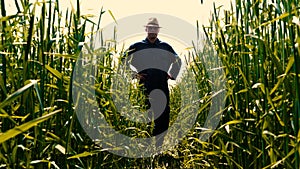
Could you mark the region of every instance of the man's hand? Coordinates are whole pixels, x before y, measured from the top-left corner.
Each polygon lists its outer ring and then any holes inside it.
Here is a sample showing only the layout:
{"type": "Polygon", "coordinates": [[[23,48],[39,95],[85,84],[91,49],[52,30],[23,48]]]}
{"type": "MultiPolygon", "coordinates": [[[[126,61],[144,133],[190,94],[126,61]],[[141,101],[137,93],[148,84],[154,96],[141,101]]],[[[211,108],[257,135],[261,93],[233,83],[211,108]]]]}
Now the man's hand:
{"type": "Polygon", "coordinates": [[[167,78],[173,80],[175,80],[175,78],[173,78],[169,73],[167,78]]]}
{"type": "Polygon", "coordinates": [[[147,74],[141,73],[137,73],[135,77],[136,78],[143,81],[146,80],[147,76],[147,74]]]}

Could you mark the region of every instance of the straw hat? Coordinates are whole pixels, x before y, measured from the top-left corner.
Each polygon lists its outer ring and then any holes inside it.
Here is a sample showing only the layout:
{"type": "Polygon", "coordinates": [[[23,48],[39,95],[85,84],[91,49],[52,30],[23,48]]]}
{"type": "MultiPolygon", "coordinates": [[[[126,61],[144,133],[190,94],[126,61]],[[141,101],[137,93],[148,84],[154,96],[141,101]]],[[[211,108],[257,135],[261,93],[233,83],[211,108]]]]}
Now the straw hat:
{"type": "Polygon", "coordinates": [[[159,25],[157,18],[153,17],[151,18],[149,18],[147,25],[143,25],[146,27],[156,27],[161,28],[159,25]]]}

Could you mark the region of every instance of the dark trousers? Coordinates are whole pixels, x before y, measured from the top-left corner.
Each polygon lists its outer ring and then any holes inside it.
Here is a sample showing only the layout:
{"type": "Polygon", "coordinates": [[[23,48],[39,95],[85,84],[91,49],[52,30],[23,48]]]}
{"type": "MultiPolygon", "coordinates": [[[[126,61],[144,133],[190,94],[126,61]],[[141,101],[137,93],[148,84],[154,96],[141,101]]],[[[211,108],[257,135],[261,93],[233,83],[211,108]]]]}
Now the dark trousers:
{"type": "Polygon", "coordinates": [[[154,120],[154,124],[153,135],[154,136],[157,136],[156,140],[156,147],[158,147],[162,146],[164,139],[165,134],[162,134],[159,138],[157,135],[161,134],[162,133],[168,129],[169,125],[170,113],[170,109],[168,104],[165,110],[161,115],[161,116],[154,120]]]}
{"type": "MultiPolygon", "coordinates": [[[[164,93],[167,99],[167,104],[166,102],[165,108],[161,115],[154,120],[154,128],[152,132],[153,137],[154,136],[157,136],[167,130],[169,126],[170,119],[170,115],[169,98],[169,91],[167,87],[163,88],[165,89],[160,89],[164,93]]],[[[151,106],[149,99],[153,99],[154,98],[149,98],[149,95],[151,91],[155,89],[159,89],[159,88],[149,88],[149,87],[144,90],[144,94],[146,95],[146,103],[145,103],[147,108],[150,108],[151,106]]],[[[165,134],[164,134],[159,137],[156,138],[156,147],[160,147],[163,143],[165,134]]],[[[150,112],[156,114],[160,113],[162,112],[150,112]]]]}

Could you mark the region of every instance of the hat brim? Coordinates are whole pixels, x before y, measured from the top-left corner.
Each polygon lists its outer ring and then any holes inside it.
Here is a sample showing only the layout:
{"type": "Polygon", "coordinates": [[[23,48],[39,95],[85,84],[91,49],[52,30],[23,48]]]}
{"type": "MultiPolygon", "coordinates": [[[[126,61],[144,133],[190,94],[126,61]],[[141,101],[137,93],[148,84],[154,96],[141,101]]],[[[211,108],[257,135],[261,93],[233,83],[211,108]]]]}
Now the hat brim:
{"type": "Polygon", "coordinates": [[[157,25],[149,24],[148,25],[144,25],[144,27],[152,27],[163,28],[157,25]]]}

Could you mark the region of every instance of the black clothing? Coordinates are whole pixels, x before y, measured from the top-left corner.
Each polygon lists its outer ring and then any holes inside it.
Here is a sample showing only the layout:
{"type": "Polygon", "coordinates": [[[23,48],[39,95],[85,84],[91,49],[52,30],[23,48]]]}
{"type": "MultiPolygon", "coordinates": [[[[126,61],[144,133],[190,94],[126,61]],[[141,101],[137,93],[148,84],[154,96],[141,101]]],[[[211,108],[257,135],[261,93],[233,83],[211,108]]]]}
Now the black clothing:
{"type": "MultiPolygon", "coordinates": [[[[155,89],[160,89],[165,95],[167,99],[167,104],[162,114],[158,118],[154,120],[154,125],[153,135],[155,136],[167,130],[169,126],[170,107],[169,106],[169,93],[168,84],[167,80],[170,78],[174,80],[177,76],[179,72],[181,64],[180,58],[178,57],[176,53],[170,45],[157,39],[153,44],[146,38],[144,41],[138,42],[134,44],[129,47],[128,57],[130,58],[130,63],[135,68],[137,73],[141,77],[139,83],[143,85],[145,89],[144,94],[149,97],[150,92],[155,89]]],[[[149,100],[147,100],[146,105],[150,108],[149,100]]],[[[160,139],[160,146],[162,142],[160,139]]]]}

